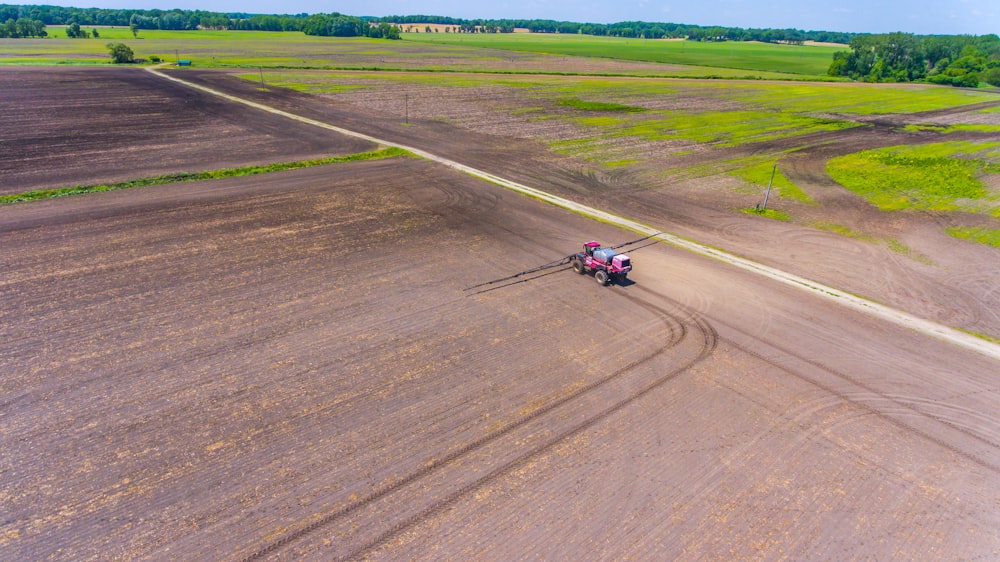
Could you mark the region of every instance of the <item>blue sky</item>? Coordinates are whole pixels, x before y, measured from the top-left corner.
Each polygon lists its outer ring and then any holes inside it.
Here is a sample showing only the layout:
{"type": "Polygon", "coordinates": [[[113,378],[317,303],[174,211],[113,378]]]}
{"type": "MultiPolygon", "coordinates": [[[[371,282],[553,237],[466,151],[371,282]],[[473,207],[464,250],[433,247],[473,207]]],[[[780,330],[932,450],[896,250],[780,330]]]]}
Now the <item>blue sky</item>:
{"type": "Polygon", "coordinates": [[[496,0],[488,2],[471,2],[467,0],[272,0],[70,0],[52,3],[85,7],[118,8],[203,9],[213,11],[262,13],[337,12],[357,16],[375,16],[428,14],[470,19],[549,19],[563,21],[606,23],[634,20],[754,28],[791,28],[815,30],[880,33],[898,31],[920,34],[1000,34],[1000,0],[735,0],[496,0]]]}

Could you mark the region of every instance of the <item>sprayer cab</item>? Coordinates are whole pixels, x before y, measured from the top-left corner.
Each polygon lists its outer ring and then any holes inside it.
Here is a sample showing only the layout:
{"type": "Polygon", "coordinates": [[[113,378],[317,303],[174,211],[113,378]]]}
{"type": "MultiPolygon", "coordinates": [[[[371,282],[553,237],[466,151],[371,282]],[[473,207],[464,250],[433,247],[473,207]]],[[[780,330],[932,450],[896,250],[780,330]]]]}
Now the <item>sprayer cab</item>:
{"type": "Polygon", "coordinates": [[[623,283],[626,279],[628,273],[632,268],[629,256],[625,254],[618,254],[611,248],[604,248],[596,241],[584,243],[582,252],[576,254],[571,260],[573,268],[577,273],[581,274],[593,272],[598,283],[605,286],[612,282],[623,283]]]}

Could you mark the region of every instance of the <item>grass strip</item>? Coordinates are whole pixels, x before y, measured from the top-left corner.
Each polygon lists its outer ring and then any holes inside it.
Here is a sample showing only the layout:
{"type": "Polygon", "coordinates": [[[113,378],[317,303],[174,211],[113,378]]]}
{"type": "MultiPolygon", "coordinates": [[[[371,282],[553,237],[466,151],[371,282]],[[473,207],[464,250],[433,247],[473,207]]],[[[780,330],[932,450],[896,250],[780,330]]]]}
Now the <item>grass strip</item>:
{"type": "Polygon", "coordinates": [[[961,328],[956,328],[960,331],[965,333],[995,344],[1000,344],[1000,338],[998,338],[988,335],[961,328]]]}
{"type": "Polygon", "coordinates": [[[132,180],[110,184],[84,185],[52,189],[34,190],[16,194],[0,195],[0,205],[75,195],[158,185],[209,180],[260,174],[329,164],[369,160],[376,160],[408,155],[407,151],[394,147],[380,150],[311,160],[280,163],[196,172],[186,172],[132,180]]]}
{"type": "Polygon", "coordinates": [[[571,107],[579,110],[586,111],[620,112],[629,113],[638,113],[646,111],[645,108],[614,103],[603,102],[587,101],[576,99],[565,99],[557,101],[559,105],[571,107]]]}

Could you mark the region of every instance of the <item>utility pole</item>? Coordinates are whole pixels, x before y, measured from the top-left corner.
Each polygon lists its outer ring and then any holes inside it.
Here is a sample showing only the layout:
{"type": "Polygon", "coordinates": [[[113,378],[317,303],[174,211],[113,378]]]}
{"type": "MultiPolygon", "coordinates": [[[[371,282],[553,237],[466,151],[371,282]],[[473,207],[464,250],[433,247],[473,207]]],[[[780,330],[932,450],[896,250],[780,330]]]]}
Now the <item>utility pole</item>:
{"type": "Polygon", "coordinates": [[[405,120],[405,124],[408,124],[408,93],[404,93],[404,102],[405,120]]]}
{"type": "Polygon", "coordinates": [[[266,88],[262,72],[262,67],[259,67],[259,69],[261,85],[262,90],[266,88]]]}
{"type": "Polygon", "coordinates": [[[762,206],[760,208],[761,211],[765,211],[771,189],[773,183],[773,179],[776,171],[776,163],[772,169],[771,177],[769,181],[762,206]]]}

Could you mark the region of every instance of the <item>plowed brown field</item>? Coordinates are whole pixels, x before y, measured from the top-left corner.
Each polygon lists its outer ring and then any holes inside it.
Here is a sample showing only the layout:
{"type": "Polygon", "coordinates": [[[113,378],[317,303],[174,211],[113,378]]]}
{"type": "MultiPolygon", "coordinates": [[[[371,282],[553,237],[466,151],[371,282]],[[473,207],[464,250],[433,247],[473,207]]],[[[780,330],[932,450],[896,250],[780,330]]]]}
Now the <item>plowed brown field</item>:
{"type": "MultiPolygon", "coordinates": [[[[399,158],[17,204],[0,211],[0,559],[61,559],[616,559],[992,559],[1000,556],[1000,369],[995,361],[849,310],[837,304],[665,245],[639,245],[630,284],[604,287],[562,268],[471,291],[467,287],[557,259],[588,239],[618,243],[636,237],[422,160],[399,158]]],[[[570,193],[575,177],[545,163],[531,147],[428,123],[398,129],[429,147],[455,146],[452,153],[514,169],[517,158],[552,189],[570,193]]],[[[337,151],[350,152],[355,142],[249,110],[230,108],[251,131],[258,118],[288,139],[330,138],[337,151]]],[[[140,70],[111,71],[165,97],[188,95],[140,70]]],[[[840,266],[850,278],[884,263],[860,253],[840,266]]],[[[252,157],[283,160],[285,144],[274,141],[252,157]]],[[[238,139],[224,137],[215,149],[238,162],[238,139]]],[[[22,185],[57,182],[31,164],[22,185]]],[[[809,255],[810,241],[789,237],[786,252],[809,255]]],[[[261,94],[290,110],[301,96],[261,94]]],[[[143,160],[132,173],[171,167],[143,160]]],[[[824,258],[810,255],[799,267],[818,265],[824,258]]],[[[76,166],[87,151],[62,158],[76,166]]],[[[0,155],[6,169],[25,168],[0,155]]],[[[46,143],[22,136],[14,144],[46,143]]]]}
{"type": "Polygon", "coordinates": [[[167,83],[145,73],[106,69],[65,68],[41,70],[29,67],[4,67],[0,73],[0,155],[0,195],[30,190],[120,181],[161,174],[208,170],[363,152],[371,148],[370,144],[310,127],[289,132],[286,120],[263,113],[248,116],[246,110],[192,90],[167,83]]]}

